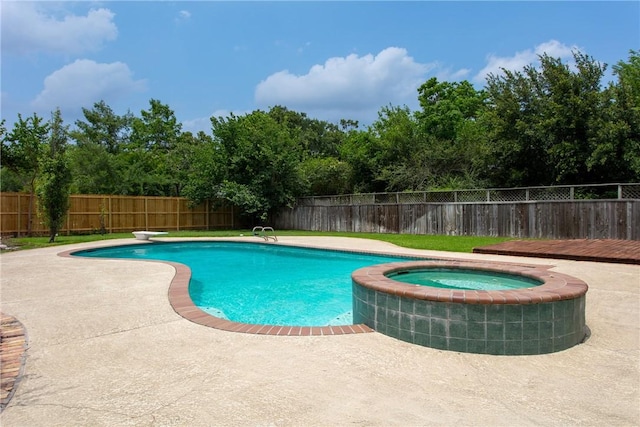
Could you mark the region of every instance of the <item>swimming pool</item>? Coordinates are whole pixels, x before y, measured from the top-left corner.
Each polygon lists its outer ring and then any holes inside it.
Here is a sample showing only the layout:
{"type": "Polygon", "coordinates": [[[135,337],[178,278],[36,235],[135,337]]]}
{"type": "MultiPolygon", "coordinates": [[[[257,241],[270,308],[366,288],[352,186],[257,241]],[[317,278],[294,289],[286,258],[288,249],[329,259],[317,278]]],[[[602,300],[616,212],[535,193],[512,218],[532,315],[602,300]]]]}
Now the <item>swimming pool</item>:
{"type": "Polygon", "coordinates": [[[284,246],[260,243],[191,241],[187,242],[160,242],[93,249],[75,252],[74,256],[158,260],[174,262],[186,265],[192,270],[188,289],[190,297],[196,307],[218,318],[246,324],[296,326],[329,326],[353,324],[352,311],[352,293],[351,272],[369,265],[417,259],[411,258],[284,246]]]}

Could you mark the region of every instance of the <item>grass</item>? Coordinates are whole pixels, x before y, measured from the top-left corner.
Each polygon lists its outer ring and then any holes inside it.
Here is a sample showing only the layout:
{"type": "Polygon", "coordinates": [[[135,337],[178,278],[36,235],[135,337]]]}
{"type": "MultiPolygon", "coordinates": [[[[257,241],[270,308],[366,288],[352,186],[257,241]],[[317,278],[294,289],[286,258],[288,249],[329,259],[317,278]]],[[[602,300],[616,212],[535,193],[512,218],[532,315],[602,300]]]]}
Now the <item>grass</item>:
{"type": "MultiPolygon", "coordinates": [[[[415,249],[470,253],[476,247],[500,243],[506,241],[513,240],[512,238],[496,237],[425,235],[365,233],[331,232],[318,232],[291,230],[278,231],[277,236],[330,236],[363,238],[384,241],[403,247],[415,249]]],[[[3,243],[11,247],[21,250],[40,248],[61,245],[90,242],[110,239],[133,238],[132,233],[114,233],[102,235],[98,234],[82,235],[62,235],[57,237],[54,243],[48,243],[49,237],[26,237],[3,239],[3,243]]],[[[171,231],[167,237],[233,237],[241,234],[250,235],[251,230],[223,230],[221,231],[171,231]]]]}

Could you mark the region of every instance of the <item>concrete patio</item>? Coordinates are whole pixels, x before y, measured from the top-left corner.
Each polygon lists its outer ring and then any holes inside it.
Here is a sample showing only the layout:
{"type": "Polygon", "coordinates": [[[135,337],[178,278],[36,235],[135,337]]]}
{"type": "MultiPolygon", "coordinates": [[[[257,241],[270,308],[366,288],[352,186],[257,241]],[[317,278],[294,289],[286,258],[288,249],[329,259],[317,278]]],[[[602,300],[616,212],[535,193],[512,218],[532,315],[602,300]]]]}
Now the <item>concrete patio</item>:
{"type": "MultiPolygon", "coordinates": [[[[23,376],[10,403],[0,416],[2,426],[237,426],[440,425],[621,426],[640,425],[640,266],[563,260],[409,250],[378,241],[325,237],[281,237],[278,243],[463,259],[553,265],[554,270],[580,278],[589,285],[586,316],[591,335],[586,342],[563,352],[535,356],[495,356],[448,352],[413,345],[376,333],[335,336],[286,337],[231,333],[194,324],[173,312],[166,295],[175,270],[170,265],[154,262],[58,257],[58,253],[69,249],[138,242],[133,239],[5,253],[0,256],[1,311],[18,319],[27,330],[28,347],[23,376]]],[[[235,239],[256,242],[255,236],[235,239]]]]}

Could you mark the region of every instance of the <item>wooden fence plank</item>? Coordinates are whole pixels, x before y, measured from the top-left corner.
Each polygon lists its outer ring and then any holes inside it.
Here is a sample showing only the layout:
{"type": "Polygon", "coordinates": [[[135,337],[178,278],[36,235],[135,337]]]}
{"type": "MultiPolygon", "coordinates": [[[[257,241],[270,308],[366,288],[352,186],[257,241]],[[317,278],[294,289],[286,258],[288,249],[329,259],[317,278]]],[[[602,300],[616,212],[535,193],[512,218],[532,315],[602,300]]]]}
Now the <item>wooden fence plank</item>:
{"type": "Polygon", "coordinates": [[[343,206],[300,206],[279,211],[274,224],[276,228],[316,231],[377,232],[417,234],[495,236],[524,238],[575,239],[617,239],[640,240],[640,200],[569,200],[563,201],[497,202],[471,203],[433,203],[352,205],[347,209],[343,206]]]}
{"type": "MultiPolygon", "coordinates": [[[[109,232],[127,232],[137,230],[161,230],[165,231],[190,230],[205,230],[213,228],[233,228],[236,221],[236,213],[231,206],[226,205],[210,210],[208,202],[190,209],[187,199],[174,197],[155,197],[108,195],[70,195],[70,206],[65,223],[60,232],[65,234],[78,233],[97,233],[102,231],[109,232]]],[[[27,233],[29,194],[14,193],[2,192],[0,196],[0,235],[23,235],[27,233]]],[[[43,235],[49,232],[35,211],[32,221],[32,234],[43,235]]]]}

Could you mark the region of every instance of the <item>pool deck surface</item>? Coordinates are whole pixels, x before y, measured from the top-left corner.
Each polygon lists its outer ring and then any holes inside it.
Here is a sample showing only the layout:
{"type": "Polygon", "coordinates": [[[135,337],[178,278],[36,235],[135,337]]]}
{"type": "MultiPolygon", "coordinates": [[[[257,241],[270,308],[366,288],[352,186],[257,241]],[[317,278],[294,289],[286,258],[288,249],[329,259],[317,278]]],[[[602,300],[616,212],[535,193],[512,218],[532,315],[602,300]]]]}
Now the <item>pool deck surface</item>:
{"type": "MultiPolygon", "coordinates": [[[[27,345],[22,370],[18,369],[12,397],[0,415],[1,426],[331,426],[354,425],[379,426],[449,425],[550,426],[584,425],[640,426],[640,265],[482,254],[463,254],[405,249],[383,242],[360,239],[325,237],[281,237],[279,244],[286,244],[468,260],[491,261],[552,266],[552,270],[577,277],[588,284],[586,319],[591,333],[586,342],[561,352],[534,356],[497,356],[450,352],[413,345],[376,333],[330,336],[272,336],[230,332],[198,325],[179,316],[168,303],[168,290],[176,269],[171,265],[155,262],[60,257],[60,251],[140,242],[131,238],[0,254],[0,310],[3,314],[3,345],[12,341],[14,353],[27,345]],[[27,336],[19,340],[22,326],[27,336]]],[[[235,239],[256,242],[254,236],[235,239]]],[[[3,384],[7,363],[3,358],[3,384]]]]}

